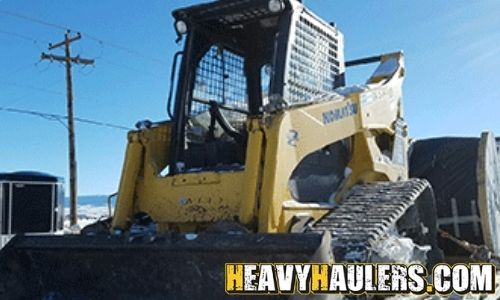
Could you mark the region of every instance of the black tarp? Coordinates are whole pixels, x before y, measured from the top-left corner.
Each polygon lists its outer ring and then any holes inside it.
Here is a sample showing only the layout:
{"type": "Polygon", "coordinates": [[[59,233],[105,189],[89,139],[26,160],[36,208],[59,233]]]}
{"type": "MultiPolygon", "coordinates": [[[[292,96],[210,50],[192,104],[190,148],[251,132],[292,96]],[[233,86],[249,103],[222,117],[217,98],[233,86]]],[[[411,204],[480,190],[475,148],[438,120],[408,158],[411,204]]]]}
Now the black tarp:
{"type": "MultiPolygon", "coordinates": [[[[459,217],[479,216],[477,173],[477,168],[480,138],[445,137],[420,140],[413,143],[410,152],[410,177],[425,178],[431,183],[435,194],[438,219],[450,221],[440,224],[440,228],[461,239],[477,244],[484,244],[481,224],[475,221],[460,223],[457,231],[453,222],[453,206],[455,206],[459,217]]],[[[439,243],[446,255],[466,256],[470,255],[466,251],[449,241],[441,239],[439,243]]]]}

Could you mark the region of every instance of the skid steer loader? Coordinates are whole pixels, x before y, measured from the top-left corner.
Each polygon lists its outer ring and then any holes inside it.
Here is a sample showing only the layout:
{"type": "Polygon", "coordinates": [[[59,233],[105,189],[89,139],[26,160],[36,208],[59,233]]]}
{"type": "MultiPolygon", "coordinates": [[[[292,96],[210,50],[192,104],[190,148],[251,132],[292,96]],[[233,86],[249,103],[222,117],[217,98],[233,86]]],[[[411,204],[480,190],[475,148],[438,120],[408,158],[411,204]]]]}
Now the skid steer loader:
{"type": "Polygon", "coordinates": [[[175,97],[170,97],[167,106],[169,122],[138,122],[138,129],[130,132],[114,215],[111,220],[85,229],[82,234],[50,237],[16,236],[0,254],[0,299],[219,299],[224,297],[224,264],[231,262],[346,262],[400,261],[399,257],[377,253],[377,246],[391,235],[411,238],[416,246],[431,246],[422,263],[432,264],[443,257],[437,244],[436,215],[432,189],[426,179],[408,179],[408,129],[403,114],[402,87],[405,71],[403,54],[398,52],[351,61],[344,60],[342,33],[333,25],[322,20],[296,0],[222,0],[173,11],[178,40],[184,40],[184,49],[175,55],[172,83],[176,82],[175,97]],[[366,63],[379,63],[365,85],[345,87],[345,69],[366,63]]]}

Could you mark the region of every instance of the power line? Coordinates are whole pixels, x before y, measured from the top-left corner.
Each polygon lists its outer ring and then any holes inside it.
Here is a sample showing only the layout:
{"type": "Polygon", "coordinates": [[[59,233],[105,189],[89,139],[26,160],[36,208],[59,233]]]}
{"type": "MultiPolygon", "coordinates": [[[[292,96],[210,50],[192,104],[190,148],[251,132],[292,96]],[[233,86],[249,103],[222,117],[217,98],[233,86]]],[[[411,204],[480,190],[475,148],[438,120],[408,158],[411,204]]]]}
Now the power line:
{"type": "Polygon", "coordinates": [[[0,13],[6,15],[20,19],[47,26],[59,29],[68,30],[70,29],[65,26],[63,26],[56,24],[52,23],[42,20],[32,17],[12,12],[4,10],[0,10],[0,13]]]}
{"type": "MultiPolygon", "coordinates": [[[[0,80],[0,85],[10,86],[22,89],[30,90],[34,92],[42,92],[47,94],[51,94],[61,96],[65,93],[57,90],[45,88],[47,87],[52,87],[56,84],[60,82],[60,80],[57,80],[50,82],[43,87],[31,85],[21,84],[16,82],[4,81],[0,80]]],[[[74,97],[78,100],[82,100],[95,102],[99,102],[99,100],[88,95],[84,94],[83,96],[74,97]]],[[[16,101],[24,98],[33,94],[32,92],[28,93],[18,97],[11,100],[12,101],[16,101]]],[[[1,104],[6,105],[5,102],[1,104]]]]}
{"type": "Polygon", "coordinates": [[[26,35],[14,32],[3,30],[5,29],[0,29],[0,33],[11,36],[21,39],[33,42],[33,43],[37,43],[41,42],[48,43],[48,41],[43,39],[37,39],[33,37],[26,35]]]}
{"type": "MultiPolygon", "coordinates": [[[[62,122],[63,126],[65,123],[61,120],[67,120],[68,116],[58,114],[36,111],[21,109],[6,107],[0,107],[0,111],[22,114],[31,115],[41,117],[50,121],[55,121],[62,122]]],[[[97,126],[117,129],[129,131],[133,129],[128,127],[127,127],[106,122],[99,121],[78,117],[73,118],[79,122],[97,126]]]]}
{"type": "Polygon", "coordinates": [[[35,40],[28,36],[16,33],[3,30],[0,29],[0,33],[11,36],[21,39],[29,41],[36,42],[35,40]]]}
{"type": "MultiPolygon", "coordinates": [[[[6,103],[3,103],[4,106],[10,106],[29,96],[32,96],[33,92],[34,91],[32,91],[20,96],[13,99],[10,99],[10,101],[6,103]]],[[[56,80],[56,81],[51,82],[47,84],[46,83],[46,87],[51,87],[58,83],[59,83],[60,80],[56,80]]],[[[33,90],[36,91],[38,90],[33,90]]]]}
{"type": "Polygon", "coordinates": [[[169,62],[162,59],[158,58],[148,55],[142,53],[134,49],[129,48],[112,42],[106,41],[104,41],[104,40],[94,36],[87,33],[85,33],[85,36],[102,44],[104,44],[112,48],[114,48],[120,50],[124,52],[138,56],[144,59],[152,61],[152,62],[165,64],[169,62]]]}
{"type": "Polygon", "coordinates": [[[168,63],[165,60],[145,54],[137,50],[124,46],[118,44],[113,42],[103,40],[102,38],[86,33],[82,31],[74,30],[66,26],[61,25],[49,22],[29,16],[24,15],[4,10],[0,10],[0,14],[6,15],[22,20],[58,29],[61,29],[66,31],[79,32],[83,34],[88,38],[96,41],[101,44],[105,44],[110,47],[138,56],[144,59],[149,60],[156,63],[168,63]]]}
{"type": "MultiPolygon", "coordinates": [[[[122,68],[134,72],[149,76],[149,77],[161,80],[161,76],[150,71],[142,70],[120,63],[119,63],[103,58],[103,60],[106,60],[106,63],[113,66],[122,68]]],[[[46,40],[42,39],[37,39],[33,37],[26,35],[21,34],[0,29],[0,34],[3,34],[15,37],[24,40],[33,42],[35,44],[39,45],[40,41],[49,44],[50,42],[46,40]]],[[[99,43],[101,47],[101,51],[99,55],[93,58],[95,60],[100,59],[103,55],[103,51],[102,49],[103,45],[103,41],[97,37],[90,35],[90,36],[86,34],[86,37],[99,43]]],[[[144,55],[134,50],[130,49],[125,49],[121,46],[117,45],[112,45],[121,50],[135,55],[144,56],[144,55]]],[[[165,61],[159,60],[155,58],[144,57],[147,59],[153,60],[156,62],[166,63],[165,61]]],[[[111,45],[108,41],[106,45],[111,45]]],[[[4,12],[0,10],[0,14],[4,12]]],[[[45,23],[41,23],[45,25],[45,23]]],[[[17,16],[17,14],[14,15],[17,16]]]]}
{"type": "Polygon", "coordinates": [[[36,63],[30,63],[27,65],[21,66],[15,69],[8,71],[4,73],[0,74],[0,78],[9,77],[13,76],[12,75],[30,68],[36,67],[36,63]]]}
{"type": "Polygon", "coordinates": [[[157,73],[155,73],[148,71],[142,70],[120,63],[110,60],[106,58],[101,58],[101,62],[108,65],[120,68],[139,74],[148,76],[148,77],[163,81],[163,76],[157,73]]]}
{"type": "MultiPolygon", "coordinates": [[[[75,117],[75,121],[76,121],[89,124],[103,127],[107,127],[112,128],[124,130],[129,131],[134,129],[127,127],[110,123],[88,119],[77,117],[75,117]]],[[[65,115],[64,118],[67,118],[65,115]]]]}

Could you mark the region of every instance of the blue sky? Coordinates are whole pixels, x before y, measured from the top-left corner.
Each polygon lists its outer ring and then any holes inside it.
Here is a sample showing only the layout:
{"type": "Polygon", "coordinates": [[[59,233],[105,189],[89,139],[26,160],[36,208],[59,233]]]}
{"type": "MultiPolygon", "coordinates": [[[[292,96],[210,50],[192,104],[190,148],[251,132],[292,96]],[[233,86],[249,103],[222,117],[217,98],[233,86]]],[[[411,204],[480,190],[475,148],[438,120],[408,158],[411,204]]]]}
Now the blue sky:
{"type": "MultiPolygon", "coordinates": [[[[65,72],[62,64],[39,61],[40,53],[47,50],[47,43],[62,41],[64,30],[1,14],[6,11],[38,19],[82,32],[83,39],[72,45],[73,54],[96,59],[95,67],[74,67],[75,114],[79,117],[93,119],[131,127],[139,120],[148,119],[155,121],[166,119],[165,107],[172,54],[181,47],[173,42],[175,37],[170,13],[172,9],[199,2],[162,0],[139,1],[99,0],[0,0],[0,107],[21,108],[65,115],[65,72]]],[[[335,21],[345,36],[345,52],[348,59],[363,57],[401,49],[405,52],[407,69],[404,93],[405,114],[413,137],[452,135],[478,136],[483,129],[500,133],[500,75],[500,1],[492,0],[473,1],[445,0],[399,1],[305,0],[306,4],[319,15],[329,21],[335,21]]],[[[66,177],[67,173],[67,131],[61,124],[37,117],[0,112],[0,171],[39,170],[66,177]]],[[[79,195],[112,194],[117,189],[126,141],[126,131],[78,123],[76,128],[79,180],[79,195]]],[[[361,82],[368,72],[365,68],[348,77],[348,82],[361,82]]],[[[53,54],[63,54],[56,50],[53,54]]]]}

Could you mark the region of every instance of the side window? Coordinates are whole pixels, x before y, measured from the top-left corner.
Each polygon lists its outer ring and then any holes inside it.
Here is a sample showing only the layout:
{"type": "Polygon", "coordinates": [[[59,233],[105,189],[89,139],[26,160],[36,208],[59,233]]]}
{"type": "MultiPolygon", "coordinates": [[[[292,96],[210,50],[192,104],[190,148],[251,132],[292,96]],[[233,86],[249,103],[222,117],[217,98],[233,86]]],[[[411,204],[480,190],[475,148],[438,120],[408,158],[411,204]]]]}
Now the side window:
{"type": "Polygon", "coordinates": [[[270,84],[271,76],[271,65],[269,64],[263,64],[261,68],[260,76],[261,80],[262,100],[262,104],[263,106],[267,104],[268,104],[269,100],[270,84]]]}

